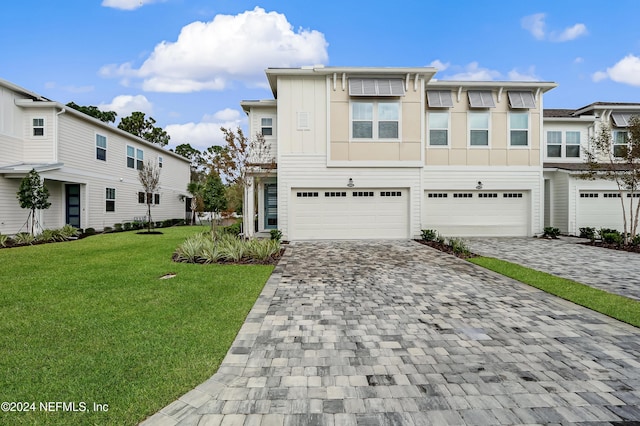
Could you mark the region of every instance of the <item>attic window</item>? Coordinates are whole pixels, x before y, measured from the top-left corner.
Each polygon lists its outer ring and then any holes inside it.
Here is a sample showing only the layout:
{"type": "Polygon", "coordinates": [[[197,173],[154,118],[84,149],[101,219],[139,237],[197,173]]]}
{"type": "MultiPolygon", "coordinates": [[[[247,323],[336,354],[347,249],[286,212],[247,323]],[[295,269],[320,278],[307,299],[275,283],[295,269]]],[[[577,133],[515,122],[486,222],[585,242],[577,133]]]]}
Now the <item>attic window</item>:
{"type": "Polygon", "coordinates": [[[470,107],[475,108],[494,108],[495,104],[493,99],[492,92],[488,90],[469,90],[468,93],[470,107]]]}
{"type": "Polygon", "coordinates": [[[439,108],[452,107],[453,105],[451,91],[431,90],[427,90],[427,96],[428,106],[432,108],[439,108]]]}
{"type": "Polygon", "coordinates": [[[611,117],[615,126],[618,127],[629,127],[631,118],[634,115],[638,115],[640,114],[626,113],[612,113],[611,117]]]}
{"type": "Polygon", "coordinates": [[[531,109],[536,107],[534,95],[531,91],[508,91],[508,95],[509,101],[511,108],[526,109],[531,109]]]}
{"type": "Polygon", "coordinates": [[[351,78],[349,81],[349,96],[391,96],[393,97],[404,96],[405,92],[404,87],[404,83],[402,79],[367,79],[351,78]]]}

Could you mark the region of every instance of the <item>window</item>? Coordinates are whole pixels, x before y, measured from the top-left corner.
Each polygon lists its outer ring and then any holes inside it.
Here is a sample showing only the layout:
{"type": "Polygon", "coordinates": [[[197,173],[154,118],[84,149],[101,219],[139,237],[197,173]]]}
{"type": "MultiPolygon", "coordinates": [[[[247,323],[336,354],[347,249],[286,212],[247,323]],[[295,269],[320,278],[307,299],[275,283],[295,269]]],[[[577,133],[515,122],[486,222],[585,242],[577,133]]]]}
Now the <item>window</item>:
{"type": "Polygon", "coordinates": [[[399,126],[400,104],[396,102],[352,102],[352,139],[399,139],[399,126]]]}
{"type": "Polygon", "coordinates": [[[326,197],[346,197],[348,193],[344,192],[325,192],[324,195],[326,197]]]}
{"type": "Polygon", "coordinates": [[[263,118],[265,117],[261,118],[261,134],[264,136],[272,136],[273,134],[273,118],[263,118]]]}
{"type": "Polygon", "coordinates": [[[523,194],[521,193],[503,193],[503,198],[522,198],[523,196],[523,194]]]}
{"type": "Polygon", "coordinates": [[[115,210],[115,188],[106,188],[106,212],[114,212],[115,210]]]}
{"type": "Polygon", "coordinates": [[[162,156],[158,156],[158,167],[161,168],[163,167],[163,158],[162,156]]]}
{"type": "Polygon", "coordinates": [[[32,122],[33,124],[33,136],[44,136],[44,119],[42,118],[34,118],[32,122]]]}
{"type": "Polygon", "coordinates": [[[510,146],[528,146],[528,121],[529,116],[528,112],[510,112],[510,146]]]}
{"type": "Polygon", "coordinates": [[[598,198],[598,193],[580,193],[580,198],[598,198]]]}
{"type": "Polygon", "coordinates": [[[566,157],[576,158],[580,158],[580,131],[566,131],[566,142],[565,153],[566,157]]]}
{"type": "Polygon", "coordinates": [[[145,193],[143,192],[138,192],[138,203],[141,204],[145,204],[145,193]]]}
{"type": "Polygon", "coordinates": [[[478,196],[480,198],[497,198],[498,194],[496,193],[479,193],[478,196]]]}
{"type": "Polygon", "coordinates": [[[137,168],[137,170],[142,170],[144,162],[144,157],[142,149],[135,149],[134,147],[127,145],[127,168],[137,168]]]}
{"type": "Polygon", "coordinates": [[[401,197],[402,195],[401,191],[382,191],[384,192],[380,192],[380,196],[385,197],[401,197]]]}
{"type": "Polygon", "coordinates": [[[154,204],[159,205],[160,203],[160,194],[154,194],[154,204]]]}
{"type": "Polygon", "coordinates": [[[372,191],[355,191],[351,194],[355,197],[372,197],[374,196],[374,192],[372,191]]]}
{"type": "Polygon", "coordinates": [[[96,134],[96,158],[97,160],[106,161],[107,147],[107,141],[106,137],[102,135],[96,134]]]}
{"type": "Polygon", "coordinates": [[[428,193],[428,198],[447,198],[448,196],[448,194],[446,193],[428,193]]]}
{"type": "Polygon", "coordinates": [[[547,131],[546,136],[547,134],[547,157],[554,158],[561,157],[562,149],[562,131],[547,131]]]}
{"type": "Polygon", "coordinates": [[[473,196],[473,194],[471,193],[454,193],[453,196],[453,198],[472,198],[473,196]]]}
{"type": "Polygon", "coordinates": [[[429,145],[436,146],[448,146],[448,130],[449,112],[429,112],[428,116],[429,134],[429,145]]]}
{"type": "Polygon", "coordinates": [[[614,142],[613,151],[614,157],[626,157],[629,143],[628,138],[628,133],[625,131],[614,131],[614,137],[613,144],[614,142]]]}
{"type": "Polygon", "coordinates": [[[469,112],[469,126],[470,130],[469,139],[469,144],[472,146],[489,146],[489,112],[469,112]]]}
{"type": "Polygon", "coordinates": [[[314,197],[318,197],[318,192],[297,192],[297,197],[301,198],[314,197]]]}

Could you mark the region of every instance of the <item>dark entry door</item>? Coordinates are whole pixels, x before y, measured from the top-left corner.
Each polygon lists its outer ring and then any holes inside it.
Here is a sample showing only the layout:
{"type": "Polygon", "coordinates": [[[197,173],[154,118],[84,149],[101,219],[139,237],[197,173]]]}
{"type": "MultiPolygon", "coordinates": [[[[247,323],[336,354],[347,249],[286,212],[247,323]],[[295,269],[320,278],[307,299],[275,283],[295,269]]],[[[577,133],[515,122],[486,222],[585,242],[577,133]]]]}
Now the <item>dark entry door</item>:
{"type": "Polygon", "coordinates": [[[66,209],[66,224],[69,224],[77,228],[81,228],[80,215],[80,184],[65,184],[66,202],[65,201],[66,209]]]}
{"type": "Polygon", "coordinates": [[[277,228],[277,183],[268,183],[264,185],[264,213],[265,221],[264,225],[265,229],[273,229],[277,228]]]}

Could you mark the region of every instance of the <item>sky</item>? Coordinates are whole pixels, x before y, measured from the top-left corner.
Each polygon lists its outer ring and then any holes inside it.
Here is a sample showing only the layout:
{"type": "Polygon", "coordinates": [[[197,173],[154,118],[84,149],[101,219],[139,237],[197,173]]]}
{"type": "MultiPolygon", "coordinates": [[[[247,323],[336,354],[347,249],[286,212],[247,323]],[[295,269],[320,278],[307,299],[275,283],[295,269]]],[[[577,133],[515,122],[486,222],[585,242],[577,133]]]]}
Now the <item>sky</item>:
{"type": "Polygon", "coordinates": [[[639,0],[598,1],[428,0],[387,1],[335,0],[314,1],[288,0],[257,2],[237,0],[5,0],[0,15],[0,78],[63,104],[69,102],[117,112],[119,119],[141,110],[171,135],[170,148],[186,142],[201,150],[224,141],[219,127],[246,129],[247,119],[240,106],[242,100],[273,99],[264,72],[266,68],[314,65],[356,67],[436,67],[438,80],[529,80],[557,82],[559,86],[545,95],[544,108],[578,108],[597,101],[616,102],[640,102],[640,26],[632,24],[640,13],[639,0]]]}

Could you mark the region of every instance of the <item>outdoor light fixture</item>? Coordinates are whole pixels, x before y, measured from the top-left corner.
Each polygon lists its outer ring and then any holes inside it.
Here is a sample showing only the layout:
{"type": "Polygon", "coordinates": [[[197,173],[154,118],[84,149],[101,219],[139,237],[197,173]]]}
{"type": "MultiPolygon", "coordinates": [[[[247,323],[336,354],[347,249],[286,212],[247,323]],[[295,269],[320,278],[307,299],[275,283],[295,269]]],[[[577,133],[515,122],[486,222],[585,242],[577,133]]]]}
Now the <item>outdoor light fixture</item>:
{"type": "Polygon", "coordinates": [[[354,187],[354,183],[352,178],[349,178],[349,180],[347,186],[350,188],[354,187]]]}
{"type": "Polygon", "coordinates": [[[481,190],[483,187],[483,185],[481,181],[478,181],[477,184],[476,188],[477,190],[481,190]]]}

